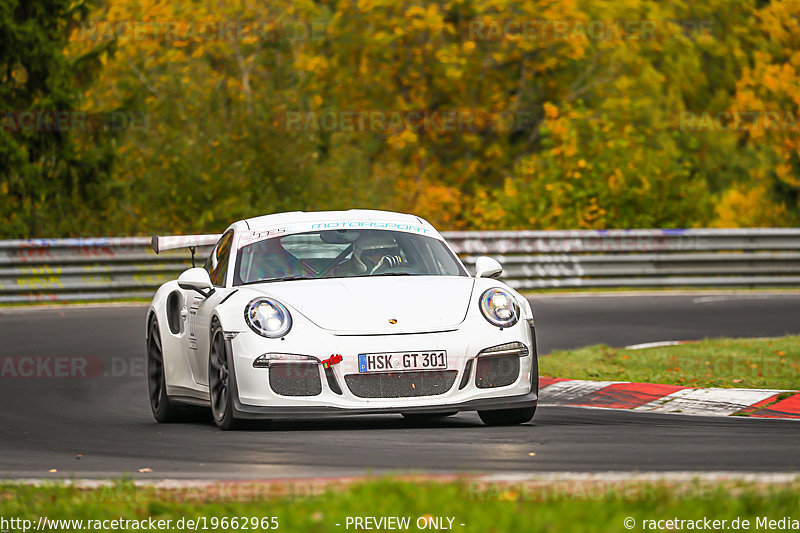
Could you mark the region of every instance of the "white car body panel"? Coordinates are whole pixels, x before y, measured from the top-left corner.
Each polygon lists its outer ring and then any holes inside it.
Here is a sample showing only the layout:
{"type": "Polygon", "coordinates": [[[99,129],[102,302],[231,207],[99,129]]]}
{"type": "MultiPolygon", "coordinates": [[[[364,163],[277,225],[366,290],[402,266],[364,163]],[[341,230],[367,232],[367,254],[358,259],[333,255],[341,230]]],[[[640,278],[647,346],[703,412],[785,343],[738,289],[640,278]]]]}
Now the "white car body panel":
{"type": "Polygon", "coordinates": [[[392,334],[440,331],[457,328],[465,319],[474,279],[465,277],[415,276],[406,278],[334,278],[265,285],[263,289],[264,294],[277,298],[280,302],[287,302],[319,328],[339,333],[358,334],[372,334],[383,333],[392,334]],[[388,323],[390,318],[397,320],[395,325],[388,323]],[[325,295],[323,305],[320,300],[321,293],[325,295]]]}
{"type": "MultiPolygon", "coordinates": [[[[148,311],[148,328],[152,319],[158,321],[161,334],[167,395],[178,401],[208,404],[208,377],[209,337],[213,320],[219,322],[232,349],[235,405],[239,418],[270,418],[381,411],[396,412],[452,407],[475,411],[486,400],[490,409],[500,408],[504,399],[512,399],[521,406],[535,406],[538,392],[538,371],[532,310],[526,299],[497,279],[436,275],[336,278],[268,282],[233,287],[233,272],[239,247],[278,234],[301,233],[321,228],[388,229],[425,235],[447,243],[431,225],[416,216],[385,212],[355,210],[342,212],[290,213],[270,215],[233,223],[226,231],[234,231],[233,245],[224,287],[218,287],[208,299],[191,290],[181,289],[174,280],[159,287],[148,311]],[[419,396],[363,398],[351,392],[346,376],[359,374],[357,354],[420,351],[439,350],[447,351],[447,369],[457,371],[453,386],[440,394],[419,396]],[[283,396],[272,392],[268,368],[254,368],[253,360],[266,353],[304,354],[322,360],[339,353],[343,361],[330,367],[342,393],[333,392],[322,365],[317,366],[323,391],[314,396],[283,396]],[[527,356],[519,357],[519,373],[515,382],[501,387],[478,388],[475,378],[477,364],[471,364],[469,380],[461,387],[465,367],[482,349],[517,341],[529,348],[527,356]],[[259,296],[273,297],[288,309],[292,317],[292,328],[283,338],[262,337],[248,326],[243,312],[250,301],[259,296]],[[489,288],[502,288],[512,294],[520,306],[520,320],[511,327],[500,328],[488,322],[479,309],[479,298],[489,288]],[[180,295],[178,315],[167,313],[168,299],[176,293],[180,295]]],[[[174,243],[179,241],[164,239],[161,243],[174,243]]]]}

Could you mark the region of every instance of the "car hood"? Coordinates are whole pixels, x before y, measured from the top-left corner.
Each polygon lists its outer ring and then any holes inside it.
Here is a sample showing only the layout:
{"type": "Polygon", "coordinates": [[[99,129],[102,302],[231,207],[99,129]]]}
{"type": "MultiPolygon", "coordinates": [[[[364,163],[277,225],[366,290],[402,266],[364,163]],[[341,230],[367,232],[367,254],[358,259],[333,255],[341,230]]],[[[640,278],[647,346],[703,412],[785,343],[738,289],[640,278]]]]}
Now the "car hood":
{"type": "Polygon", "coordinates": [[[384,276],[285,281],[251,286],[258,291],[275,298],[302,314],[319,327],[341,334],[399,334],[448,330],[456,327],[465,320],[475,279],[468,277],[421,276],[384,276]]]}

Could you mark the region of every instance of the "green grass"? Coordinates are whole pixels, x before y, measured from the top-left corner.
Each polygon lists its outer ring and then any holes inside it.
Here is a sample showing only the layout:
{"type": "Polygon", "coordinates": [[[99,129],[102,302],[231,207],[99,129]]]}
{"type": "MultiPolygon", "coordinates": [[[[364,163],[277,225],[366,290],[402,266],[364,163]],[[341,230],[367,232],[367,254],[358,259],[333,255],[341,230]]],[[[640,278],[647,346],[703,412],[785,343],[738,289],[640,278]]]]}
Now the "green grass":
{"type": "Polygon", "coordinates": [[[600,345],[565,351],[557,351],[540,358],[540,375],[564,378],[595,380],[611,380],[670,384],[699,387],[762,388],[797,390],[800,386],[800,335],[767,339],[709,339],[694,343],[658,348],[627,350],[600,345]]]}
{"type": "MultiPolygon", "coordinates": [[[[411,521],[410,531],[418,531],[415,520],[425,515],[454,518],[452,531],[470,533],[570,532],[581,533],[629,530],[622,525],[628,516],[637,521],[631,531],[643,531],[642,520],[693,519],[732,520],[738,517],[750,520],[754,530],[756,516],[774,519],[797,515],[800,485],[798,481],[772,485],[738,481],[715,483],[700,481],[683,482],[629,481],[622,482],[582,481],[547,481],[481,485],[469,480],[442,483],[431,481],[416,482],[387,479],[355,483],[349,486],[331,485],[320,494],[310,491],[299,497],[286,497],[295,490],[265,485],[260,488],[237,491],[223,484],[218,486],[226,498],[198,488],[181,491],[136,487],[129,482],[121,482],[112,487],[84,490],[59,485],[39,486],[0,484],[0,515],[4,518],[19,517],[37,522],[40,516],[56,519],[156,519],[171,520],[205,518],[210,527],[212,517],[277,517],[280,531],[296,533],[349,531],[345,527],[347,516],[407,516],[411,521]]],[[[207,531],[231,531],[230,526],[207,531]]]]}

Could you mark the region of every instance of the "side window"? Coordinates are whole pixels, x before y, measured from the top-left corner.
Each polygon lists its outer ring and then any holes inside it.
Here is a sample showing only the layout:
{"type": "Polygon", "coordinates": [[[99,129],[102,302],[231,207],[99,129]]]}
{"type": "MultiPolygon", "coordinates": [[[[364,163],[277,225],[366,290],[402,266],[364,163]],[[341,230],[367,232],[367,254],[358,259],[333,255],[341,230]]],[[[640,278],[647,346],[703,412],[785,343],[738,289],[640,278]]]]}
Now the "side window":
{"type": "Polygon", "coordinates": [[[221,237],[215,248],[212,252],[205,266],[209,273],[212,283],[216,286],[224,286],[225,278],[229,261],[233,235],[233,231],[229,231],[221,237]]]}

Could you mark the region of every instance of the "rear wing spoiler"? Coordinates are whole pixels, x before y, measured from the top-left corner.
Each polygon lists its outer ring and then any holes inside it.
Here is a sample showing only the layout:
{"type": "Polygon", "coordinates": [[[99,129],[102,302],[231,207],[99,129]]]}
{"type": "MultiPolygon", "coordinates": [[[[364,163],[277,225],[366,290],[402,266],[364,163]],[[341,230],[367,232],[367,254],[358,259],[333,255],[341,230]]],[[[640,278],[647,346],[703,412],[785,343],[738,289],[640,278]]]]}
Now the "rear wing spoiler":
{"type": "Polygon", "coordinates": [[[186,248],[190,249],[194,256],[194,250],[198,247],[213,246],[220,238],[222,234],[207,234],[205,235],[166,236],[152,236],[151,241],[151,245],[155,253],[158,254],[162,251],[175,249],[186,248]]]}

